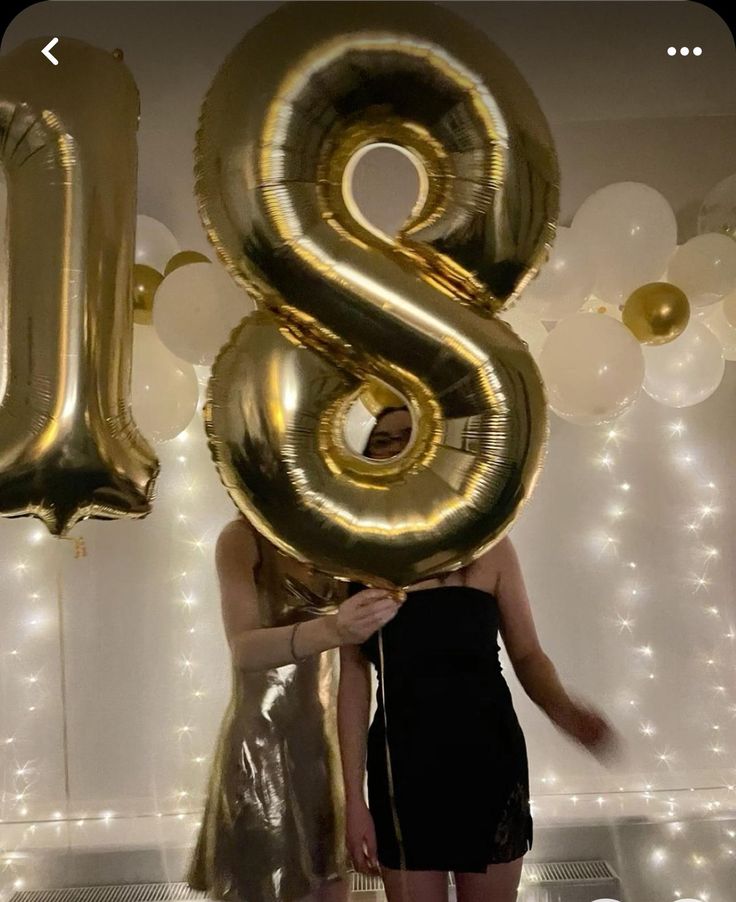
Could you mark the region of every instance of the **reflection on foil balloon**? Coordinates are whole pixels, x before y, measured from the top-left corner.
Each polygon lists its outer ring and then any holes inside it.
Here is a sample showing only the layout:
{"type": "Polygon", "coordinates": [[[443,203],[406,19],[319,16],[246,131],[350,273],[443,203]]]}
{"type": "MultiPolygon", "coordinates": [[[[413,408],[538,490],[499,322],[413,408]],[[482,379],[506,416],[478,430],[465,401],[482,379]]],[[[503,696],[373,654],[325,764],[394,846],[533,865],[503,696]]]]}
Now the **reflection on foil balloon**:
{"type": "Polygon", "coordinates": [[[558,215],[558,165],[548,124],[530,88],[511,61],[479,31],[439,6],[408,3],[286,4],[256,26],[232,51],[213,81],[202,108],[196,151],[196,188],[206,232],[231,275],[252,294],[260,309],[235,330],[214,364],[204,413],[211,451],[227,491],[253,524],[283,551],[335,575],[375,585],[400,586],[467,564],[507,532],[535,483],[543,457],[547,431],[546,400],[539,372],[523,341],[494,314],[517,299],[549,254],[558,215]],[[366,225],[352,197],[348,165],[355,154],[375,143],[395,145],[413,156],[422,174],[420,199],[396,239],[366,225]],[[348,410],[373,376],[407,399],[414,421],[413,442],[400,456],[379,461],[362,458],[346,443],[344,425],[348,410]]]}
{"type": "Polygon", "coordinates": [[[80,518],[140,518],[150,512],[159,462],[132,420],[129,397],[132,335],[131,271],[134,249],[137,150],[138,92],[129,70],[109,53],[66,37],[63,64],[53,68],[40,52],[49,39],[40,36],[0,58],[0,153],[9,188],[8,222],[7,385],[0,412],[0,513],[6,516],[38,515],[54,535],[64,535],[80,518]]]}
{"type": "Polygon", "coordinates": [[[389,386],[377,379],[369,379],[359,397],[360,402],[371,414],[374,418],[378,417],[380,413],[388,408],[397,407],[406,405],[406,399],[392,390],[389,386]]]}

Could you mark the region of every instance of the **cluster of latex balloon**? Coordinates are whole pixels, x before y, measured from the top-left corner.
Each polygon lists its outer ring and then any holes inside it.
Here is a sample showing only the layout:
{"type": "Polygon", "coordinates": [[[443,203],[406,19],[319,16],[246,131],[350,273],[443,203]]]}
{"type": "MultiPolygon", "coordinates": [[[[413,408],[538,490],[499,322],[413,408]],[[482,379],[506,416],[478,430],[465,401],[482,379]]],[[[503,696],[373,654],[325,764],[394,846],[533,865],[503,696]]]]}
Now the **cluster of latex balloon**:
{"type": "Polygon", "coordinates": [[[213,265],[208,257],[196,251],[181,250],[177,239],[163,223],[141,214],[137,219],[135,261],[133,277],[134,332],[131,403],[135,420],[142,433],[154,443],[173,439],[188,426],[196,412],[199,395],[199,386],[195,365],[210,365],[231,330],[252,308],[248,298],[219,264],[213,265]]]}
{"type": "Polygon", "coordinates": [[[650,186],[635,182],[613,183],[593,193],[580,206],[569,227],[559,227],[547,264],[523,291],[516,305],[501,315],[527,343],[540,368],[546,384],[550,406],[560,417],[575,423],[602,423],[616,418],[633,404],[642,391],[664,405],[680,408],[694,405],[713,395],[722,380],[726,361],[736,357],[736,174],[718,183],[706,197],[698,214],[697,234],[678,247],[676,218],[666,199],[650,186]]]}

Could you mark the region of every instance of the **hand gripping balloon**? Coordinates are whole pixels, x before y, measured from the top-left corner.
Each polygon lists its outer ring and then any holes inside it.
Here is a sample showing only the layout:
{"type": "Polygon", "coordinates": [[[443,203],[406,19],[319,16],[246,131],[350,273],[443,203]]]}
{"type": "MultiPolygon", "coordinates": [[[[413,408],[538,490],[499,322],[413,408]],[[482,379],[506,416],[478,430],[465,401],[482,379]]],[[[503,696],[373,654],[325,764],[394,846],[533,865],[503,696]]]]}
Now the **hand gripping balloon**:
{"type": "Polygon", "coordinates": [[[494,314],[515,301],[543,263],[555,234],[559,195],[558,165],[548,125],[531,90],[510,60],[481,33],[448,11],[430,4],[369,2],[341,3],[288,3],[258,24],[231,52],[214,79],[203,104],[196,144],[196,192],[208,236],[232,276],[253,295],[260,309],[237,326],[215,361],[204,414],[210,449],[223,482],[238,508],[281,550],[326,571],[374,585],[398,587],[465,565],[505,535],[534,486],[547,444],[546,400],[541,378],[524,342],[494,314]],[[354,156],[374,143],[394,145],[416,160],[424,185],[411,217],[395,240],[364,221],[351,196],[349,178],[354,156]],[[363,459],[345,442],[345,415],[369,380],[379,380],[407,399],[414,423],[412,442],[399,456],[382,461],[363,459]]]}

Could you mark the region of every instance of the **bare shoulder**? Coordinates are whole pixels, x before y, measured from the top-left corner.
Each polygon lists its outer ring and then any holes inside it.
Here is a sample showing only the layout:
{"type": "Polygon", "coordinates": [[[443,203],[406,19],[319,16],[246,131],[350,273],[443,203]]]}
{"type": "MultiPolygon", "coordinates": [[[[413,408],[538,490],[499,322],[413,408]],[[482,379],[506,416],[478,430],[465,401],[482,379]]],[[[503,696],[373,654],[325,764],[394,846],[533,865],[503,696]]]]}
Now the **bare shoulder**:
{"type": "Polygon", "coordinates": [[[511,539],[507,534],[468,566],[467,577],[468,584],[492,593],[497,593],[502,577],[518,567],[518,558],[511,539]]]}
{"type": "Polygon", "coordinates": [[[231,563],[239,562],[252,565],[258,559],[258,551],[254,529],[244,517],[237,517],[225,524],[218,537],[216,545],[216,557],[219,565],[227,567],[231,563]]]}
{"type": "Polygon", "coordinates": [[[261,627],[255,581],[255,573],[258,560],[258,548],[253,527],[242,517],[227,523],[219,534],[216,547],[216,561],[220,590],[222,615],[228,641],[245,630],[255,629],[261,627]]]}

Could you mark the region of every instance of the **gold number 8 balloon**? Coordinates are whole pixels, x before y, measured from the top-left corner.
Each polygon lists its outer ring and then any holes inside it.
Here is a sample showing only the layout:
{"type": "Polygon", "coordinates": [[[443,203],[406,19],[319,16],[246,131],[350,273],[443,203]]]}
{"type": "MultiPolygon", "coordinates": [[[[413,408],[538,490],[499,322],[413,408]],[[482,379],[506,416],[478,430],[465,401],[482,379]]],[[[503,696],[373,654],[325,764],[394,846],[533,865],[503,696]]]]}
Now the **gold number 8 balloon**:
{"type": "Polygon", "coordinates": [[[531,90],[514,65],[488,38],[442,7],[409,2],[299,3],[283,5],[246,35],[225,60],[204,98],[197,135],[195,173],[200,212],[210,239],[233,278],[253,294],[260,309],[236,327],[214,363],[204,414],[209,446],[223,483],[239,509],[282,551],[341,578],[355,578],[373,585],[399,587],[465,565],[505,535],[534,486],[545,452],[548,426],[543,382],[524,342],[494,314],[516,300],[544,262],[555,233],[559,198],[558,164],[548,124],[531,90]],[[350,195],[349,172],[355,155],[374,143],[395,145],[417,161],[424,186],[411,217],[395,240],[365,223],[350,195]],[[344,425],[348,411],[370,379],[381,381],[406,398],[415,424],[409,448],[389,461],[367,460],[348,445],[344,425]]]}
{"type": "Polygon", "coordinates": [[[59,66],[54,66],[40,53],[49,37],[30,40],[0,59],[0,159],[6,175],[8,200],[8,280],[5,390],[0,409],[0,514],[11,517],[33,514],[42,519],[54,535],[64,535],[80,518],[136,518],[149,514],[160,464],[132,420],[129,397],[133,329],[131,284],[136,204],[138,92],[128,68],[110,53],[66,37],[59,66]]]}

